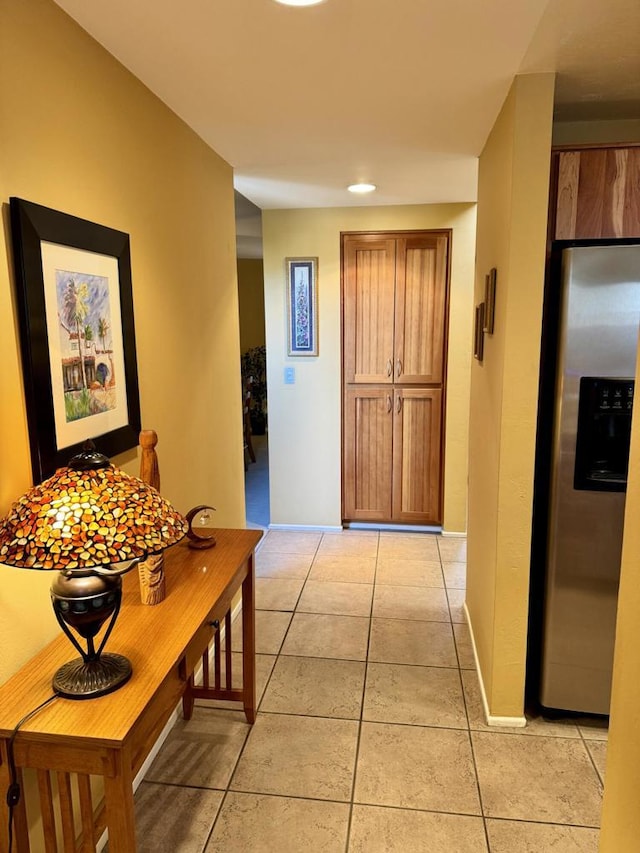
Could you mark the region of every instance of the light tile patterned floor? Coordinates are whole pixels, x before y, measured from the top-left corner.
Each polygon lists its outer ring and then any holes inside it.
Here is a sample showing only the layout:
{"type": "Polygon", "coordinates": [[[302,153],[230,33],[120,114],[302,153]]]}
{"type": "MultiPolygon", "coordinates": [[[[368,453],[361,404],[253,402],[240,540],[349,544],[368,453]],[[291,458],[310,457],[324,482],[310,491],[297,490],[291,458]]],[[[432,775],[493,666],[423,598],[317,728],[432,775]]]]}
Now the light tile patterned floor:
{"type": "MultiPolygon", "coordinates": [[[[258,719],[251,729],[241,711],[215,708],[198,701],[192,722],[178,721],[136,795],[139,843],[142,853],[479,853],[596,853],[607,735],[602,723],[585,719],[549,722],[534,718],[525,729],[492,729],[485,724],[469,635],[463,612],[466,560],[466,540],[423,534],[344,531],[340,534],[278,531],[268,533],[258,554],[256,568],[258,719]]],[[[234,666],[241,661],[236,644],[241,632],[234,631],[234,666]]]]}

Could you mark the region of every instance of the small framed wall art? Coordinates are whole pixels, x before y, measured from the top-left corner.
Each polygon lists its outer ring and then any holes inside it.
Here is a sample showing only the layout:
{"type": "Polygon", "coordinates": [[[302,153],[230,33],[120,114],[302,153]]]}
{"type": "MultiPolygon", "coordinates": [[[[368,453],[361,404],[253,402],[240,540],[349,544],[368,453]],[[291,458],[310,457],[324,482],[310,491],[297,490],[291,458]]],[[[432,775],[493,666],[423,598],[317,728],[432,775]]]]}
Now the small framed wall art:
{"type": "Polygon", "coordinates": [[[485,305],[484,301],[475,307],[474,340],[474,356],[479,362],[483,362],[484,342],[485,305]]]}
{"type": "Polygon", "coordinates": [[[138,445],[140,416],[129,243],[128,234],[18,198],[10,198],[10,206],[25,392],[33,479],[38,484],[80,451],[86,439],[93,439],[99,452],[109,457],[138,445]]]}
{"type": "Polygon", "coordinates": [[[287,356],[318,356],[318,331],[317,258],[286,258],[287,326],[287,356]]]}
{"type": "Polygon", "coordinates": [[[496,268],[492,268],[485,279],[485,298],[484,329],[488,334],[493,334],[494,330],[495,314],[496,283],[497,273],[496,268]]]}

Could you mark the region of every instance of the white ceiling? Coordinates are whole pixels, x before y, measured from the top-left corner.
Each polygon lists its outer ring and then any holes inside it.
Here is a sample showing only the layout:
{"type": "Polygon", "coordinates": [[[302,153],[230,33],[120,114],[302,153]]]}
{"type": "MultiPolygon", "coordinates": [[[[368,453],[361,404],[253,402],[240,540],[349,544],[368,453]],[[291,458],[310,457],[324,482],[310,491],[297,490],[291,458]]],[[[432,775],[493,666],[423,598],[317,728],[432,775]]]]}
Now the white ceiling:
{"type": "Polygon", "coordinates": [[[278,208],[472,201],[476,198],[477,158],[515,74],[557,70],[557,114],[563,119],[640,118],[640,0],[332,0],[311,8],[290,8],[265,0],[56,0],[59,4],[234,167],[236,188],[261,209],[278,208]],[[358,198],[346,192],[346,184],[364,180],[378,184],[378,192],[358,198]]]}

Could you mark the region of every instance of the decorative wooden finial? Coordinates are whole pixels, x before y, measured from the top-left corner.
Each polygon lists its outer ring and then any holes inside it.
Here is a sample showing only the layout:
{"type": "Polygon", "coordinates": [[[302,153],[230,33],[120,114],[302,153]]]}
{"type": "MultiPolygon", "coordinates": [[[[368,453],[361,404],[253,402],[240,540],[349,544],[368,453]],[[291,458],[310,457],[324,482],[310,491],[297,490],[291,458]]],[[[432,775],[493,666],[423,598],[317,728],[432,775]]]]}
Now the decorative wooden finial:
{"type": "MultiPolygon", "coordinates": [[[[142,603],[154,605],[164,600],[166,594],[164,570],[164,558],[161,554],[149,557],[139,565],[139,577],[142,603]]],[[[142,449],[140,473],[140,479],[157,490],[160,490],[160,478],[158,461],[155,449],[158,442],[157,433],[153,430],[141,430],[139,437],[139,443],[142,449]]]]}
{"type": "Polygon", "coordinates": [[[158,461],[155,449],[158,442],[157,433],[153,430],[141,430],[139,437],[139,443],[142,449],[141,460],[140,478],[146,483],[152,486],[159,491],[160,489],[160,478],[158,461]]]}

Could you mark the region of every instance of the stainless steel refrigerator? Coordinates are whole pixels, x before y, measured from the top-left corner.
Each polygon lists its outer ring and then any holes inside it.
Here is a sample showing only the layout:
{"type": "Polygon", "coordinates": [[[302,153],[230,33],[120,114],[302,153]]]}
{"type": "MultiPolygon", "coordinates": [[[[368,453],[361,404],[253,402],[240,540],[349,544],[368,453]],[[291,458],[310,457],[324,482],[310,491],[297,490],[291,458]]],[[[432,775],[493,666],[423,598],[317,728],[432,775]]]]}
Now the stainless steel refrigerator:
{"type": "Polygon", "coordinates": [[[552,419],[547,448],[547,485],[544,568],[539,701],[543,707],[599,714],[609,714],[610,695],[630,432],[640,314],[640,245],[625,241],[583,241],[570,244],[554,244],[552,275],[558,299],[551,309],[555,311],[552,371],[553,400],[544,416],[552,419]]]}

